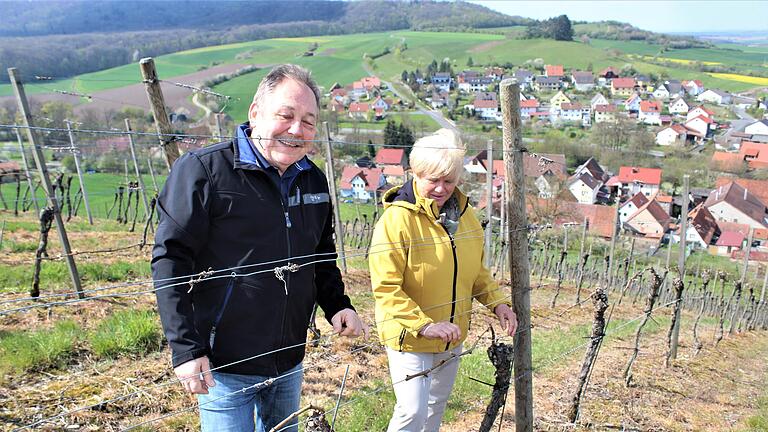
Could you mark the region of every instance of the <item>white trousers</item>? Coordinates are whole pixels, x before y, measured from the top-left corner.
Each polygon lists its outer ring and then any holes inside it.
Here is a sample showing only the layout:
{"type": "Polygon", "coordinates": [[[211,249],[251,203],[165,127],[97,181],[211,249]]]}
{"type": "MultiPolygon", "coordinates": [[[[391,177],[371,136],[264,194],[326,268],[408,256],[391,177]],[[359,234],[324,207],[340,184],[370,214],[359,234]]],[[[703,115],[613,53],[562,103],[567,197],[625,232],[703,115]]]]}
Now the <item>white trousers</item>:
{"type": "Polygon", "coordinates": [[[406,376],[413,375],[433,367],[442,361],[462,352],[461,345],[450,351],[437,353],[400,352],[387,348],[390,373],[396,398],[396,406],[388,427],[387,432],[431,432],[438,431],[458,370],[460,358],[454,358],[432,371],[426,376],[421,376],[405,381],[406,376]]]}

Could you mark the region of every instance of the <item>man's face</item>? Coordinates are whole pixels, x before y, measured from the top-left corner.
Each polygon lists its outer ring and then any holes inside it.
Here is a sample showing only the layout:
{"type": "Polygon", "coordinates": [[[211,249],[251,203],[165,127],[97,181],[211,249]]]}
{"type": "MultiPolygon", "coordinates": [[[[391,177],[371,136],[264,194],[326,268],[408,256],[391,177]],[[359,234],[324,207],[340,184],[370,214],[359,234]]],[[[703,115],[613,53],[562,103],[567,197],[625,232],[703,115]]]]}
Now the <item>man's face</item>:
{"type": "Polygon", "coordinates": [[[308,86],[292,79],[286,78],[275,87],[272,92],[266,94],[260,106],[252,103],[249,110],[249,120],[251,127],[251,138],[268,162],[277,168],[281,174],[292,164],[304,157],[312,146],[312,142],[301,142],[313,140],[316,133],[316,125],[318,118],[318,108],[314,94],[308,86]]]}

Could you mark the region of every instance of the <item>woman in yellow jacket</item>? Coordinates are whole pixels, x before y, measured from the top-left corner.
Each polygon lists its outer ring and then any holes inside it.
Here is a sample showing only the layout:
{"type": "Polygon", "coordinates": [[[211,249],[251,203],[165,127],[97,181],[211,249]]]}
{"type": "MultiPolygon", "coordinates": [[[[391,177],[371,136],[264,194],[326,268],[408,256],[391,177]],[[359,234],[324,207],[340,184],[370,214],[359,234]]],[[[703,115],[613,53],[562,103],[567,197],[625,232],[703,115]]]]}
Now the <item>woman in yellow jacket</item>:
{"type": "Polygon", "coordinates": [[[516,319],[507,299],[482,263],[483,231],[465,196],[456,186],[462,173],[465,150],[458,136],[452,130],[442,129],[433,134],[420,139],[414,145],[409,160],[414,180],[385,193],[383,200],[385,210],[375,228],[369,255],[369,263],[379,338],[387,350],[391,377],[397,402],[387,431],[437,431],[458,370],[459,358],[471,319],[473,298],[495,312],[507,334],[513,335],[517,326],[516,319]],[[439,365],[448,360],[427,375],[407,380],[407,375],[413,375],[439,365]]]}

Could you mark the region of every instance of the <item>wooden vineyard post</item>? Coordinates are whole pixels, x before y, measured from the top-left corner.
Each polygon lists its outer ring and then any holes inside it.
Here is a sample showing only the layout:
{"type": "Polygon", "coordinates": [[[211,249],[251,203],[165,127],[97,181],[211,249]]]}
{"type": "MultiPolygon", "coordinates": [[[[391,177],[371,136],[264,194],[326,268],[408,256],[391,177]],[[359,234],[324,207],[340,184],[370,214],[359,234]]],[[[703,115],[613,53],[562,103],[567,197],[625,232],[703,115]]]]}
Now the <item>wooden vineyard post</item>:
{"type": "Polygon", "coordinates": [[[486,218],[487,222],[485,230],[485,238],[484,251],[485,265],[490,269],[492,265],[492,256],[491,252],[492,234],[493,226],[492,222],[493,208],[493,185],[492,181],[493,175],[493,141],[489,139],[487,144],[486,169],[486,218]]]}
{"type": "MultiPolygon", "coordinates": [[[[125,121],[125,126],[129,141],[131,155],[134,166],[138,184],[143,201],[145,218],[149,218],[150,210],[149,202],[146,193],[146,188],[142,178],[138,161],[136,154],[130,119],[126,118],[125,121]]],[[[152,224],[150,224],[150,228],[152,228],[152,224]]]]}
{"type": "Polygon", "coordinates": [[[50,207],[52,208],[54,214],[54,218],[59,235],[73,285],[77,292],[79,298],[84,298],[79,275],[70,246],[64,223],[61,217],[59,204],[54,192],[53,188],[45,163],[45,159],[35,132],[31,114],[22,82],[18,77],[16,68],[9,68],[8,71],[11,83],[18,103],[19,111],[23,119],[24,125],[27,128],[28,138],[33,150],[33,155],[43,183],[50,207]]]}
{"type": "Polygon", "coordinates": [[[79,158],[79,150],[76,146],[70,120],[65,120],[71,147],[71,151],[74,159],[80,185],[80,188],[90,226],[93,225],[93,220],[83,176],[79,158]]]}
{"type": "Polygon", "coordinates": [[[676,359],[679,337],[682,305],[678,304],[682,299],[682,292],[684,288],[685,274],[686,249],[687,229],[687,224],[689,200],[689,175],[684,175],[683,194],[683,204],[680,217],[680,239],[678,263],[678,269],[680,281],[680,286],[674,288],[677,296],[679,287],[679,297],[676,298],[677,302],[674,306],[674,314],[671,332],[670,348],[667,364],[669,367],[669,361],[676,359]]]}
{"type": "Polygon", "coordinates": [[[163,151],[168,170],[170,171],[173,164],[179,156],[179,151],[166,109],[164,98],[155,67],[153,58],[144,58],[140,60],[140,67],[146,91],[153,114],[160,144],[163,151]]]}
{"type": "Polygon", "coordinates": [[[347,266],[344,245],[343,228],[341,223],[339,203],[336,188],[331,139],[329,126],[327,122],[323,122],[326,135],[326,173],[332,205],[334,209],[334,222],[336,241],[336,245],[339,256],[341,259],[342,269],[345,274],[347,273],[347,266]]]}
{"type": "Polygon", "coordinates": [[[525,186],[523,166],[524,150],[522,144],[522,126],[520,116],[520,86],[515,80],[505,79],[500,84],[502,108],[503,154],[506,174],[505,181],[506,206],[508,211],[508,234],[510,273],[513,307],[517,317],[519,330],[514,339],[515,426],[517,432],[533,432],[533,404],[530,300],[530,291],[528,245],[528,225],[525,201],[525,186]]]}
{"type": "Polygon", "coordinates": [[[17,137],[18,144],[21,155],[29,190],[31,194],[31,198],[37,214],[39,215],[40,207],[37,201],[35,193],[35,188],[33,180],[30,172],[29,165],[24,146],[23,141],[19,128],[16,128],[15,130],[17,137]]]}

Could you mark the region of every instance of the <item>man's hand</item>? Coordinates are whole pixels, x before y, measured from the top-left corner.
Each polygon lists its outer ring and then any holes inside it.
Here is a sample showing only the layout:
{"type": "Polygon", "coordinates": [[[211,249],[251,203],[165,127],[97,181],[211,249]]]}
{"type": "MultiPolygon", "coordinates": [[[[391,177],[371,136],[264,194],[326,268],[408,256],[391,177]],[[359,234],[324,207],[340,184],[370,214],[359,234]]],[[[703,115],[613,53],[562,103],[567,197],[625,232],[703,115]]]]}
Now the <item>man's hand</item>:
{"type": "Polygon", "coordinates": [[[215,382],[211,374],[210,369],[209,361],[207,357],[201,357],[182,364],[174,369],[177,378],[181,381],[182,385],[187,392],[193,394],[208,394],[208,387],[215,387],[215,382]]]}
{"type": "Polygon", "coordinates": [[[443,342],[448,343],[460,340],[461,336],[461,330],[457,325],[443,320],[442,322],[432,323],[425,326],[419,333],[426,338],[434,339],[441,338],[443,342]]]}
{"type": "Polygon", "coordinates": [[[505,330],[508,336],[514,336],[517,328],[517,320],[516,315],[507,304],[500,304],[495,307],[494,311],[499,319],[502,329],[505,330]]]}
{"type": "Polygon", "coordinates": [[[364,338],[368,340],[368,326],[362,321],[354,310],[347,308],[338,312],[332,317],[331,321],[334,333],[342,336],[353,337],[357,337],[364,333],[364,338]]]}

